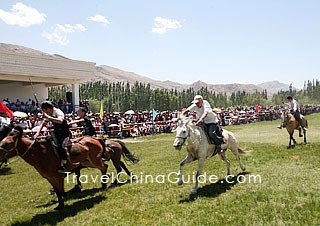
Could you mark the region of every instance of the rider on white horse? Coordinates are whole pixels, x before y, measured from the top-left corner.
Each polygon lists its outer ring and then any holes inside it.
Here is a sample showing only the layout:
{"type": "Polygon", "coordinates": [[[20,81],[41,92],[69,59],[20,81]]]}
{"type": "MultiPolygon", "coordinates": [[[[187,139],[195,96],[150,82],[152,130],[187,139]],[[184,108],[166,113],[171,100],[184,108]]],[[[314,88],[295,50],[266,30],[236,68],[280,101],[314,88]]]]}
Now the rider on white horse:
{"type": "Polygon", "coordinates": [[[211,107],[208,101],[204,100],[202,96],[200,95],[196,95],[193,100],[191,105],[184,111],[181,113],[184,115],[190,111],[191,112],[196,112],[197,121],[196,124],[197,126],[201,125],[202,121],[206,126],[208,135],[213,140],[215,145],[218,153],[222,152],[221,148],[222,138],[218,136],[216,132],[218,124],[218,119],[217,114],[213,112],[211,107]]]}

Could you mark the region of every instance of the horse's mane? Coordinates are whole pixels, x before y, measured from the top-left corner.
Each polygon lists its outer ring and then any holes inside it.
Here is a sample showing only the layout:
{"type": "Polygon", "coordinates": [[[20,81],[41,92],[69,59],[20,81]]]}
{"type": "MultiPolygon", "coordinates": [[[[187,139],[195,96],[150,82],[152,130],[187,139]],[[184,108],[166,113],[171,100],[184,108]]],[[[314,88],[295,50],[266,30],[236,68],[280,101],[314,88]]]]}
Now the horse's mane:
{"type": "Polygon", "coordinates": [[[10,132],[12,128],[9,126],[2,126],[0,129],[0,139],[2,139],[7,136],[10,132]]]}
{"type": "Polygon", "coordinates": [[[23,132],[23,128],[19,125],[15,125],[17,126],[14,126],[13,130],[8,134],[11,135],[16,135],[14,134],[18,133],[18,137],[21,138],[22,138],[23,132]]]}
{"type": "Polygon", "coordinates": [[[196,126],[194,122],[194,119],[192,117],[188,117],[183,115],[181,115],[179,116],[179,120],[180,120],[193,131],[191,132],[198,135],[200,135],[201,127],[196,126]]]}
{"type": "Polygon", "coordinates": [[[187,123],[194,124],[193,122],[193,118],[182,115],[180,115],[178,119],[182,121],[184,124],[189,124],[187,123]]]}

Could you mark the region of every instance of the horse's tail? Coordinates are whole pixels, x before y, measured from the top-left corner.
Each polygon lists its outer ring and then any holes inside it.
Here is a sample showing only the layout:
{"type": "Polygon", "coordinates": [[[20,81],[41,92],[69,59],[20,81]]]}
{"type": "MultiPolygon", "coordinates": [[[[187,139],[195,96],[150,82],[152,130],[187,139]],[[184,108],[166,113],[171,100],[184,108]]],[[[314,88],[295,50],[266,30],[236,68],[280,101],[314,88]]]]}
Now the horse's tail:
{"type": "Polygon", "coordinates": [[[252,151],[250,150],[244,150],[238,147],[238,150],[239,154],[248,155],[250,155],[252,151]]]}
{"type": "Polygon", "coordinates": [[[138,157],[131,153],[127,147],[126,146],[124,142],[118,140],[115,142],[117,142],[122,146],[123,150],[123,156],[130,160],[133,164],[137,164],[140,161],[138,157]]]}

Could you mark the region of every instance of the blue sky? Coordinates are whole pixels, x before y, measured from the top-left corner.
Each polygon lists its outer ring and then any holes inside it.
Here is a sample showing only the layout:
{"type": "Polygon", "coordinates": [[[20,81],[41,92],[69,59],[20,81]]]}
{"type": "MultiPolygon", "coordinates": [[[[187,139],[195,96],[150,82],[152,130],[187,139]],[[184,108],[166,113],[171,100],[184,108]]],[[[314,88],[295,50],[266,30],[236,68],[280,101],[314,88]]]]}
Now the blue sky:
{"type": "Polygon", "coordinates": [[[249,0],[227,0],[223,1],[205,0],[90,0],[84,1],[76,0],[46,0],[38,1],[24,0],[18,1],[0,0],[0,42],[21,45],[49,53],[55,53],[74,59],[95,62],[99,65],[107,65],[163,81],[168,80],[189,84],[199,80],[212,84],[243,83],[258,84],[263,82],[277,80],[302,89],[305,80],[320,79],[320,1],[314,0],[268,0],[263,1],[249,0]]]}

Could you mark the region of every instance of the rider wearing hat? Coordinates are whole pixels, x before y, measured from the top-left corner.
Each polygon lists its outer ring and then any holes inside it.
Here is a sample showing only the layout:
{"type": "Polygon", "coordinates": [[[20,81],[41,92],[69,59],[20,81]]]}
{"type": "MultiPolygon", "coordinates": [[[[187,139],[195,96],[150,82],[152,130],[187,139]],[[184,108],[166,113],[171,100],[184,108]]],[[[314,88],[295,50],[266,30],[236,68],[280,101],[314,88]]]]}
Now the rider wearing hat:
{"type": "Polygon", "coordinates": [[[197,121],[196,124],[198,127],[202,122],[206,125],[207,131],[207,132],[210,137],[214,142],[216,146],[217,151],[221,153],[221,143],[222,143],[221,139],[216,133],[217,128],[218,124],[218,119],[217,114],[213,112],[211,107],[208,101],[202,99],[204,98],[200,95],[196,95],[193,100],[191,105],[184,111],[183,110],[182,114],[185,114],[190,111],[192,112],[196,112],[197,121]]]}

